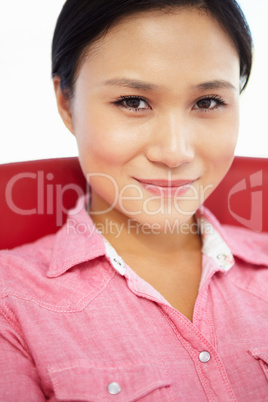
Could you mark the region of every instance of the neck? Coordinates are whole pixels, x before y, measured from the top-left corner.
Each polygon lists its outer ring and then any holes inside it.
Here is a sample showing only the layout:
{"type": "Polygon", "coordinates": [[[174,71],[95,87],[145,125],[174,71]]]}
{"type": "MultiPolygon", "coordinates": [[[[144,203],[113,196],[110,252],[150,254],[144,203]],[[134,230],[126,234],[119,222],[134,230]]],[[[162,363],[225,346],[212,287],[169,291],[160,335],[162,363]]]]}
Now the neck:
{"type": "MultiPolygon", "coordinates": [[[[185,253],[201,250],[201,241],[200,236],[197,230],[182,230],[171,222],[168,228],[169,230],[158,229],[154,226],[150,228],[146,224],[142,224],[133,219],[127,217],[115,209],[105,214],[94,214],[94,209],[91,204],[91,218],[97,227],[116,250],[119,254],[124,255],[126,254],[146,258],[152,258],[156,261],[163,259],[176,257],[185,253]]],[[[183,224],[186,229],[192,227],[197,229],[197,225],[192,225],[196,222],[193,216],[188,221],[183,224]]]]}

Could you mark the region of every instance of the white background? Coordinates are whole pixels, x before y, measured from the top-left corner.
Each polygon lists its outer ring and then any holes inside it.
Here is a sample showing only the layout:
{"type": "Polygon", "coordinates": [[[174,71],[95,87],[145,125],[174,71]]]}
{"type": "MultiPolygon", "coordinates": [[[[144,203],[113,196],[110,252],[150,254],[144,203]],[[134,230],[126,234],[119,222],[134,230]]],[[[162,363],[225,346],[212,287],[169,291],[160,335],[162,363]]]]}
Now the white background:
{"type": "MultiPolygon", "coordinates": [[[[57,111],[52,82],[50,76],[51,64],[51,42],[56,20],[65,0],[21,0],[5,1],[1,0],[0,7],[0,112],[1,117],[0,140],[0,163],[77,155],[76,141],[63,124],[57,111]]],[[[268,157],[268,112],[266,96],[268,89],[267,73],[268,69],[268,53],[267,49],[268,31],[268,0],[239,0],[240,4],[245,13],[252,31],[255,47],[254,64],[251,79],[245,92],[241,97],[241,120],[240,135],[235,155],[263,157],[268,157]]]]}

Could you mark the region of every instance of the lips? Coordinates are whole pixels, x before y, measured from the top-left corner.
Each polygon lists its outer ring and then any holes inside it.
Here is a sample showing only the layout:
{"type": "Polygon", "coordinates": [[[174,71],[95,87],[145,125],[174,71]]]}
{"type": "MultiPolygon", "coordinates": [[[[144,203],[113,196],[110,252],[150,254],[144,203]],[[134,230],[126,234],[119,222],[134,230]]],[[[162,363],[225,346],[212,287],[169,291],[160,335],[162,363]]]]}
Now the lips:
{"type": "Polygon", "coordinates": [[[195,182],[198,179],[184,179],[172,180],[150,179],[134,179],[144,188],[151,193],[158,196],[167,198],[170,197],[178,197],[183,195],[191,188],[191,184],[195,182]]]}
{"type": "Polygon", "coordinates": [[[151,185],[161,187],[178,187],[193,183],[197,179],[189,179],[171,180],[162,180],[156,179],[158,180],[144,179],[136,179],[136,180],[145,185],[151,185]]]}

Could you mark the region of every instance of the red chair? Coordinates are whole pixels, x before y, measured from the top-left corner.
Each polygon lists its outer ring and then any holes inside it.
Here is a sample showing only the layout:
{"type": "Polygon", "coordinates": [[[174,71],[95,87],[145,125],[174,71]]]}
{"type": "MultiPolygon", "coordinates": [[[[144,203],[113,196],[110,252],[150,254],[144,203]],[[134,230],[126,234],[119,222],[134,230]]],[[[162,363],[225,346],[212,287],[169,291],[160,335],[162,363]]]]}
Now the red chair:
{"type": "MultiPolygon", "coordinates": [[[[66,220],[67,210],[74,206],[79,196],[88,189],[77,158],[63,158],[59,159],[41,160],[0,165],[0,203],[1,207],[0,214],[1,229],[0,234],[0,249],[10,248],[33,241],[45,235],[56,232],[66,220]]],[[[244,226],[259,232],[264,231],[268,232],[268,159],[236,157],[230,170],[217,188],[205,203],[222,223],[244,226]]]]}

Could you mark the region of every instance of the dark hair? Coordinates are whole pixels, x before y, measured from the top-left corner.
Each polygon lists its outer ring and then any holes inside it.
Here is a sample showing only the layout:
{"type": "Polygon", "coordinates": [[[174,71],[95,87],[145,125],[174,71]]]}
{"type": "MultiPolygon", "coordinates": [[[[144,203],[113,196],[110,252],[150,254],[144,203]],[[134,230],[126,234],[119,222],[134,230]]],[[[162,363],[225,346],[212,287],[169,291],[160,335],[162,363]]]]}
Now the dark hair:
{"type": "Polygon", "coordinates": [[[252,64],[252,52],[253,44],[250,30],[244,15],[241,9],[235,0],[78,0],[67,0],[64,5],[58,18],[54,34],[52,46],[52,77],[60,76],[61,80],[61,89],[67,95],[72,97],[74,93],[74,87],[80,64],[90,45],[95,42],[107,33],[108,29],[122,18],[138,12],[143,12],[155,9],[162,10],[169,9],[171,10],[177,7],[193,7],[203,10],[213,16],[227,32],[235,45],[240,58],[240,76],[243,81],[241,92],[247,84],[250,75],[252,64]]]}

